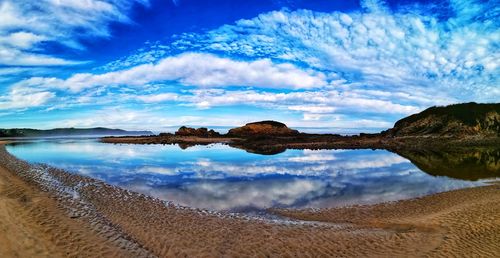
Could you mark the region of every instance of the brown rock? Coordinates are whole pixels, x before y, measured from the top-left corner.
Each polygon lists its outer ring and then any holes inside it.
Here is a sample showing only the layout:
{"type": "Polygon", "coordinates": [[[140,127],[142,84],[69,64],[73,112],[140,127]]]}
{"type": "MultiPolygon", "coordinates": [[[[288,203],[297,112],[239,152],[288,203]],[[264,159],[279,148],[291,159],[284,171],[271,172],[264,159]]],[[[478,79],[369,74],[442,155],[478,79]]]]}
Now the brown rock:
{"type": "Polygon", "coordinates": [[[300,133],[296,130],[290,129],[284,124],[279,122],[273,121],[262,121],[260,122],[249,123],[242,127],[232,128],[234,129],[229,130],[228,135],[231,136],[241,137],[264,136],[294,136],[300,133]]]}
{"type": "Polygon", "coordinates": [[[178,129],[178,131],[174,133],[177,136],[187,136],[206,137],[217,137],[221,135],[219,133],[214,131],[215,130],[209,130],[206,128],[199,128],[197,129],[183,126],[178,129]]]}

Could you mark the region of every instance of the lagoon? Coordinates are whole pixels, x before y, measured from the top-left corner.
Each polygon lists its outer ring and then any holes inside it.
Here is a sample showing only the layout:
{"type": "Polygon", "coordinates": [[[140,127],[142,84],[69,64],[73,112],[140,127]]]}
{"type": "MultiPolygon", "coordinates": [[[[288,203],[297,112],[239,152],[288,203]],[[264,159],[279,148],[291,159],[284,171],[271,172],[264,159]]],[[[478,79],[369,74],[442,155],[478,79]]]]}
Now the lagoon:
{"type": "Polygon", "coordinates": [[[95,178],[116,186],[141,193],[184,206],[212,210],[238,212],[249,212],[262,211],[268,208],[324,208],[360,204],[370,204],[412,198],[455,189],[484,185],[485,179],[471,181],[451,176],[431,175],[420,169],[407,159],[386,150],[290,150],[274,155],[262,155],[250,153],[221,144],[214,144],[206,146],[195,146],[184,149],[176,145],[142,145],[101,143],[96,139],[33,139],[7,145],[7,150],[19,158],[32,163],[44,163],[74,173],[95,178]]]}

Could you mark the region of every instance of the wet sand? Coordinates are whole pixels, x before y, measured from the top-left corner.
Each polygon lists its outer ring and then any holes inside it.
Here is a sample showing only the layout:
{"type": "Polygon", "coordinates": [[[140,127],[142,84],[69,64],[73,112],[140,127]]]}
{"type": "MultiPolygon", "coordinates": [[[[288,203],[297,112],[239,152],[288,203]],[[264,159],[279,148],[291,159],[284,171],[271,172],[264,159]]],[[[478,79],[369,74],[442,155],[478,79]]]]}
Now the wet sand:
{"type": "Polygon", "coordinates": [[[93,257],[97,256],[110,257],[122,256],[135,257],[155,256],[162,257],[394,257],[499,257],[500,250],[500,185],[496,184],[475,188],[458,190],[405,201],[367,206],[314,210],[276,210],[270,211],[293,220],[273,221],[185,208],[105,184],[100,181],[39,165],[30,165],[17,159],[9,154],[0,146],[0,257],[74,256],[93,257]]]}
{"type": "Polygon", "coordinates": [[[88,223],[75,219],[62,208],[60,203],[49,194],[45,193],[23,181],[11,172],[0,166],[0,257],[93,257],[97,256],[112,257],[131,257],[134,253],[123,249],[114,243],[106,236],[104,231],[99,232],[92,229],[88,223]]]}

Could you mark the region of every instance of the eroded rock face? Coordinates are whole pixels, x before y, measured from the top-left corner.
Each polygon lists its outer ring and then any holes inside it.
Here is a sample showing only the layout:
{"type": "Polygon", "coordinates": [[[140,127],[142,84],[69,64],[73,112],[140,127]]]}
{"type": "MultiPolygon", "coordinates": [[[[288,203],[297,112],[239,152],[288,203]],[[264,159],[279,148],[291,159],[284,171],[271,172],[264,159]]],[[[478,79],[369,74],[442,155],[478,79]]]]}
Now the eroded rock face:
{"type": "Polygon", "coordinates": [[[211,129],[211,130],[206,129],[208,128],[196,128],[198,129],[183,126],[178,129],[178,131],[174,133],[177,136],[186,136],[205,137],[216,137],[220,136],[220,134],[211,129]]]}
{"type": "Polygon", "coordinates": [[[404,136],[431,136],[458,137],[475,136],[496,137],[500,136],[500,104],[487,104],[465,103],[441,107],[431,107],[420,113],[412,115],[398,121],[393,128],[385,132],[386,135],[395,137],[404,136]]]}
{"type": "Polygon", "coordinates": [[[228,133],[229,136],[241,137],[264,136],[292,136],[300,134],[297,130],[290,129],[284,124],[279,122],[273,121],[262,121],[260,122],[249,123],[244,126],[231,129],[228,133]]]}

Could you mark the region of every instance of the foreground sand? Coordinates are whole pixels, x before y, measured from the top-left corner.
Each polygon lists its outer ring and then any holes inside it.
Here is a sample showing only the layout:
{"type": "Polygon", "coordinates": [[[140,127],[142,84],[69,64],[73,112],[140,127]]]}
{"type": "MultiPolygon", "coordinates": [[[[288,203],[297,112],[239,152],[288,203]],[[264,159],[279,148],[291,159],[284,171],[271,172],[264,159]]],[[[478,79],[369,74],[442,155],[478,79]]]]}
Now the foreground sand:
{"type": "Polygon", "coordinates": [[[308,257],[336,256],[359,257],[500,257],[500,185],[494,184],[489,186],[453,191],[411,200],[368,206],[320,210],[275,210],[274,213],[299,220],[273,222],[183,208],[135,193],[113,187],[96,180],[41,166],[31,166],[11,156],[0,145],[0,257],[76,256],[91,257],[101,256],[106,257],[126,256],[131,257],[151,256],[166,257],[200,256],[209,257],[308,257]]]}

